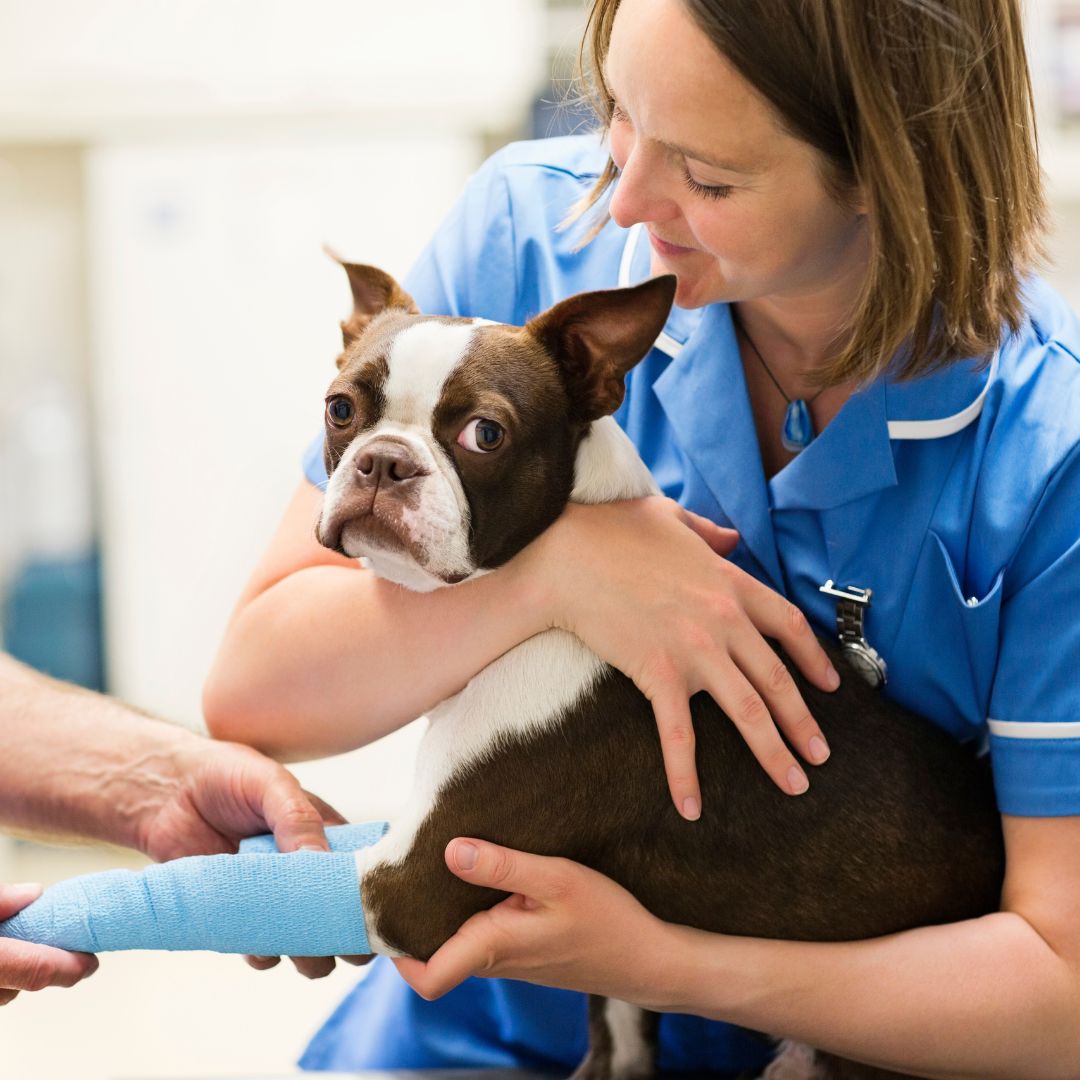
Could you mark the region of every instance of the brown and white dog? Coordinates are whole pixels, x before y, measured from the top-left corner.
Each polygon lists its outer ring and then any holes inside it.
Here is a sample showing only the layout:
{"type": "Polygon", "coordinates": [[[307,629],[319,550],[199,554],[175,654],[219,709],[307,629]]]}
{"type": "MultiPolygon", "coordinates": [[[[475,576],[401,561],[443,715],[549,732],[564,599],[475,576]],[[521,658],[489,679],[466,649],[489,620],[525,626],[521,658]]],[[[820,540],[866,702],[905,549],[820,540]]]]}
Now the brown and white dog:
{"type": "MultiPolygon", "coordinates": [[[[777,791],[711,697],[700,693],[691,700],[706,815],[692,824],[677,814],[668,794],[652,709],[635,685],[567,633],[553,629],[515,647],[430,712],[410,801],[382,841],[357,855],[369,938],[376,953],[427,958],[470,916],[506,895],[468,885],[446,870],[442,852],[453,836],[470,835],[539,854],[569,857],[614,878],[661,919],[727,934],[824,941],[858,939],[982,914],[997,908],[1003,869],[1002,841],[988,771],[931,724],[905,713],[851,675],[836,694],[822,694],[793,671],[801,692],[835,750],[806,795],[793,799],[777,791]]],[[[653,346],[673,300],[674,277],[569,298],[520,328],[470,319],[423,316],[394,280],[375,268],[345,264],[354,299],[337,376],[327,395],[325,456],[329,481],[316,535],[325,546],[364,560],[375,573],[412,589],[428,590],[460,583],[505,563],[553,522],[569,500],[596,503],[656,494],[658,488],[611,414],[622,400],[624,374],[653,346]]],[[[575,1076],[595,1080],[654,1075],[655,1018],[623,1004],[595,998],[590,1005],[592,1048],[575,1076]]],[[[867,1077],[890,1075],[814,1052],[792,1050],[771,1066],[768,1077],[867,1077]]]]}

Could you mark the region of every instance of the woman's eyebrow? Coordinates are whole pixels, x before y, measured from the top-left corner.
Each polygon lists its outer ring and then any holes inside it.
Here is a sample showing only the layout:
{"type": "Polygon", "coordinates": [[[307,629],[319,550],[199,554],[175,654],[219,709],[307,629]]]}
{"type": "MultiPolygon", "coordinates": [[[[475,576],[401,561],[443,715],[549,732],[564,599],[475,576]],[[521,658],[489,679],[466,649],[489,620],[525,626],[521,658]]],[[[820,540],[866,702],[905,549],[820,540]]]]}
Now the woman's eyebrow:
{"type": "MultiPolygon", "coordinates": [[[[655,141],[666,148],[687,158],[718,169],[748,175],[755,175],[764,171],[764,164],[756,160],[742,162],[736,160],[717,158],[710,154],[674,143],[657,139],[655,141]]],[[[613,86],[605,63],[601,70],[601,75],[613,102],[617,103],[618,95],[613,86]]]]}
{"type": "Polygon", "coordinates": [[[757,161],[744,161],[716,158],[709,154],[662,140],[657,140],[662,145],[680,154],[684,157],[721,170],[753,175],[764,171],[765,165],[757,161]]]}

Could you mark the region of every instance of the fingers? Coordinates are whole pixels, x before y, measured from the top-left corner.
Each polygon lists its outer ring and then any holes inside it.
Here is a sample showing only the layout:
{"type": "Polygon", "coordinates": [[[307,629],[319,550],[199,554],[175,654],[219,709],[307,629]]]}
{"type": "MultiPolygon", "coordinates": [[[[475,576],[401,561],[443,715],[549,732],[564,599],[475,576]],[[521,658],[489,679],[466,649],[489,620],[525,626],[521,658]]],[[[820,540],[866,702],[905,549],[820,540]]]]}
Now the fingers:
{"type": "Polygon", "coordinates": [[[490,971],[495,961],[495,949],[491,942],[493,928],[489,912],[481,912],[473,917],[452,937],[445,942],[426,964],[412,958],[395,958],[393,962],[402,976],[417,993],[428,1000],[433,1000],[448,992],[472,975],[490,971]]]}
{"type": "Polygon", "coordinates": [[[297,780],[285,768],[275,767],[275,776],[267,782],[262,795],[262,811],[267,824],[274,834],[278,849],[283,853],[303,849],[307,850],[328,851],[329,847],[325,834],[322,811],[304,791],[297,780]]]}
{"type": "Polygon", "coordinates": [[[281,956],[258,956],[248,955],[243,958],[247,964],[254,969],[260,971],[270,970],[280,964],[281,956]]]}
{"type": "Polygon", "coordinates": [[[760,632],[779,641],[799,670],[819,689],[830,692],[834,691],[840,686],[840,677],[801,610],[774,591],[745,574],[747,614],[760,632]]]}
{"type": "Polygon", "coordinates": [[[300,974],[309,979],[319,979],[327,976],[334,971],[336,965],[334,957],[290,957],[291,962],[300,974]]]}
{"type": "Polygon", "coordinates": [[[725,557],[733,551],[739,542],[739,535],[736,530],[720,526],[711,520],[679,506],[678,511],[680,520],[706,542],[716,554],[725,557]]]}
{"type": "Polygon", "coordinates": [[[6,1004],[19,991],[36,991],[49,987],[70,987],[93,974],[100,966],[97,957],[90,954],[69,952],[13,939],[0,940],[0,986],[5,999],[0,1004],[6,1004]]]}
{"type": "MultiPolygon", "coordinates": [[[[829,749],[823,733],[807,707],[787,666],[771,646],[757,635],[746,635],[735,649],[733,657],[738,666],[747,676],[780,730],[789,742],[804,759],[816,765],[822,764],[829,757],[829,749]]],[[[794,776],[791,769],[801,774],[785,745],[783,766],[790,792],[797,794],[806,789],[805,776],[794,776]]]]}
{"type": "Polygon", "coordinates": [[[43,893],[43,886],[38,883],[21,883],[8,885],[0,885],[0,921],[8,919],[38,898],[43,893]]]}
{"type": "Polygon", "coordinates": [[[650,697],[659,732],[665,771],[670,792],[676,807],[682,816],[688,820],[697,820],[701,814],[701,796],[695,761],[696,740],[692,721],[687,692],[678,682],[663,681],[650,697]]]}
{"type": "Polygon", "coordinates": [[[347,819],[338,811],[312,792],[302,789],[305,797],[314,805],[321,815],[324,825],[342,825],[348,823],[347,819]]]}
{"type": "Polygon", "coordinates": [[[562,858],[534,855],[473,838],[456,838],[447,845],[445,856],[446,864],[457,876],[470,883],[512,893],[519,893],[530,901],[545,903],[560,900],[565,897],[574,864],[562,858]]]}

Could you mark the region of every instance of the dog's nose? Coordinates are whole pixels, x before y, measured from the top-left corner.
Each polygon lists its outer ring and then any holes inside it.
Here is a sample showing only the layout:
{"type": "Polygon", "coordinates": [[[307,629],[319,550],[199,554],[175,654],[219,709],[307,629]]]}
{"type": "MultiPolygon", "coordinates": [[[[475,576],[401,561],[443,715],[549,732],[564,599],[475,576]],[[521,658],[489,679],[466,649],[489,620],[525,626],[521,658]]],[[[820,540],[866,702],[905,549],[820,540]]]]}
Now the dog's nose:
{"type": "Polygon", "coordinates": [[[426,471],[405,446],[393,443],[386,443],[366,449],[355,458],[356,469],[364,483],[390,484],[399,483],[425,475],[426,471]]]}

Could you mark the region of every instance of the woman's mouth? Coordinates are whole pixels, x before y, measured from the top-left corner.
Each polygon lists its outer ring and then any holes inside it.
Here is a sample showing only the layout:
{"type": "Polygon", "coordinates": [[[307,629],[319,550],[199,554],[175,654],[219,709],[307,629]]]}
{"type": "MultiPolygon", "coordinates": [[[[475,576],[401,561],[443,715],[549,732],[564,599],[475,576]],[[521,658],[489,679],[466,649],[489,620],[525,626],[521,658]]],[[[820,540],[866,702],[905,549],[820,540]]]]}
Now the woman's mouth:
{"type": "Polygon", "coordinates": [[[655,251],[662,256],[667,257],[676,257],[693,253],[696,249],[675,244],[669,242],[661,239],[649,230],[649,239],[655,251]]]}

